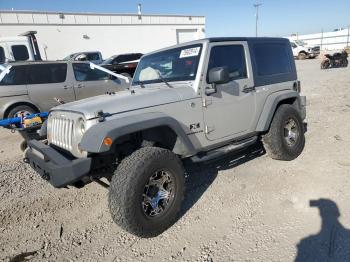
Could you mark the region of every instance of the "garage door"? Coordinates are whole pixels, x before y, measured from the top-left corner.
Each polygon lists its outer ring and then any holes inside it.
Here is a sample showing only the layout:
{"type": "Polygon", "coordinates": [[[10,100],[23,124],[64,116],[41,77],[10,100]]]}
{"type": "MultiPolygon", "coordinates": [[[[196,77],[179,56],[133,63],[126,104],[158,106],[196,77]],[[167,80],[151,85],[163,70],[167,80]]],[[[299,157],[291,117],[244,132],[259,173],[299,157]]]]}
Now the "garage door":
{"type": "Polygon", "coordinates": [[[177,29],[177,44],[182,43],[190,41],[196,40],[198,39],[197,34],[197,30],[195,29],[177,29]]]}

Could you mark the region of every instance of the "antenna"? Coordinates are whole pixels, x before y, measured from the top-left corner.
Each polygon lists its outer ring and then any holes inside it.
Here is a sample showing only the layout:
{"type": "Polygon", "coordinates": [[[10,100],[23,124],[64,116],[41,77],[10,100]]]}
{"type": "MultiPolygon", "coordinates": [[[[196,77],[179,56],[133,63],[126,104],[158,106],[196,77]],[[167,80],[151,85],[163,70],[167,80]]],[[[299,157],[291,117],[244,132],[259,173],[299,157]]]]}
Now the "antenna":
{"type": "Polygon", "coordinates": [[[259,0],[257,0],[256,4],[252,5],[255,7],[256,11],[255,18],[256,16],[256,25],[255,32],[256,30],[255,34],[257,38],[258,36],[258,28],[259,12],[259,7],[263,4],[259,3],[259,0]]]}

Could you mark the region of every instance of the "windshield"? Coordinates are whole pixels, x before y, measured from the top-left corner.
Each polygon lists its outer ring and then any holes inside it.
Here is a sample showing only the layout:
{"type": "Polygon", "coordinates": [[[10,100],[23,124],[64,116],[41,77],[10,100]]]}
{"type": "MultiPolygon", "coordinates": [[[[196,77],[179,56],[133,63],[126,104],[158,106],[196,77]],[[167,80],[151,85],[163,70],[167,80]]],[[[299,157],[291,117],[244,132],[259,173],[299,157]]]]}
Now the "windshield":
{"type": "Polygon", "coordinates": [[[199,61],[201,53],[202,45],[197,43],[197,45],[185,46],[164,51],[149,55],[142,58],[139,63],[133,79],[133,85],[156,83],[164,81],[170,82],[177,81],[182,81],[195,80],[199,61]]]}
{"type": "Polygon", "coordinates": [[[72,59],[73,58],[75,54],[71,54],[62,59],[65,61],[68,61],[72,59]]]}
{"type": "Polygon", "coordinates": [[[304,41],[300,40],[297,40],[295,41],[298,45],[303,46],[307,45],[306,44],[304,41]]]}
{"type": "Polygon", "coordinates": [[[12,67],[11,65],[0,65],[0,85],[2,85],[3,81],[3,80],[7,74],[8,75],[11,72],[13,73],[13,71],[14,70],[10,71],[12,67]]]}
{"type": "Polygon", "coordinates": [[[113,56],[103,61],[102,64],[111,64],[116,57],[117,56],[113,56]]]}

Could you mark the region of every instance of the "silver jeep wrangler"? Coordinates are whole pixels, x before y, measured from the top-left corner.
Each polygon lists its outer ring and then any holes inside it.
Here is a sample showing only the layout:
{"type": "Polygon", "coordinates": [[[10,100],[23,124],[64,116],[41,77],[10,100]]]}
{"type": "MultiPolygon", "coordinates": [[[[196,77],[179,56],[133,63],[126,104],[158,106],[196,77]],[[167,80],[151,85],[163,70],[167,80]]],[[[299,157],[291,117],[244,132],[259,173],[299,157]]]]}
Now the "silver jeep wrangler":
{"type": "Polygon", "coordinates": [[[82,187],[93,180],[109,188],[109,207],[114,221],[125,230],[142,237],[151,237],[160,234],[176,221],[184,195],[184,171],[182,160],[189,158],[194,162],[206,161],[223,155],[229,152],[247,147],[262,139],[267,152],[273,159],[292,160],[300,155],[304,147],[305,97],[300,96],[300,87],[289,40],[280,38],[209,38],[163,49],[143,56],[139,63],[129,90],[86,99],[56,107],[50,113],[47,128],[47,144],[37,141],[30,141],[24,159],[45,179],[58,188],[70,186],[82,187]],[[110,184],[103,182],[100,178],[107,178],[110,184]]]}

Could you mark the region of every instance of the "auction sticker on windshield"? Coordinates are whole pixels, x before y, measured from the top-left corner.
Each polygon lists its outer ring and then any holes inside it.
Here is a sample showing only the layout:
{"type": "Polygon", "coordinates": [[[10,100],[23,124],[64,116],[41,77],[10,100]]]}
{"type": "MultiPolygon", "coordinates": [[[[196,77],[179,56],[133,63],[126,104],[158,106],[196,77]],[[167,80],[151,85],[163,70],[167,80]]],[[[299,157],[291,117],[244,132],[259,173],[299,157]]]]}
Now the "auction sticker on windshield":
{"type": "Polygon", "coordinates": [[[200,47],[196,47],[194,48],[190,48],[182,50],[181,49],[180,58],[192,57],[193,56],[198,56],[200,49],[200,47]]]}

